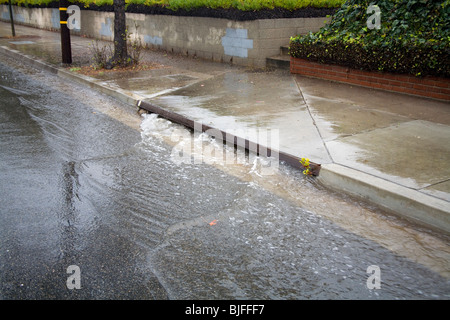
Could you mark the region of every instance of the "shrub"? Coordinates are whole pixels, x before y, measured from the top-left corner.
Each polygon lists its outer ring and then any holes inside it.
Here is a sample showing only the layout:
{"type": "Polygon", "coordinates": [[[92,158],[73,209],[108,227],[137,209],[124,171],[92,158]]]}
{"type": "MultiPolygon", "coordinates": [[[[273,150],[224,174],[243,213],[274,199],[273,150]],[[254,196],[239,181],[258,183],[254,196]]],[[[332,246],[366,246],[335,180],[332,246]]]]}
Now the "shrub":
{"type": "MultiPolygon", "coordinates": [[[[289,10],[295,10],[311,6],[311,7],[326,8],[336,8],[343,4],[345,0],[126,0],[126,4],[133,4],[151,6],[161,6],[173,10],[177,10],[181,9],[186,10],[190,10],[200,8],[223,9],[228,9],[232,8],[247,11],[252,11],[266,9],[282,8],[289,10]]],[[[56,0],[12,0],[12,4],[25,5],[48,5],[56,0]]],[[[70,0],[70,2],[76,2],[88,6],[92,4],[99,6],[113,4],[113,0],[70,0]]],[[[0,0],[0,4],[7,3],[9,0],[0,0]]]]}
{"type": "Polygon", "coordinates": [[[333,63],[358,69],[413,74],[419,76],[430,75],[450,77],[450,0],[378,0],[377,4],[381,10],[381,29],[369,29],[366,23],[369,16],[366,11],[368,7],[373,2],[366,0],[349,0],[334,14],[329,24],[325,25],[319,32],[291,38],[290,45],[290,56],[307,59],[323,63],[333,63]]]}
{"type": "Polygon", "coordinates": [[[113,51],[110,45],[104,45],[102,46],[98,40],[93,41],[95,42],[90,43],[88,47],[91,54],[93,64],[95,69],[99,69],[104,68],[107,66],[113,55],[113,51]]]}

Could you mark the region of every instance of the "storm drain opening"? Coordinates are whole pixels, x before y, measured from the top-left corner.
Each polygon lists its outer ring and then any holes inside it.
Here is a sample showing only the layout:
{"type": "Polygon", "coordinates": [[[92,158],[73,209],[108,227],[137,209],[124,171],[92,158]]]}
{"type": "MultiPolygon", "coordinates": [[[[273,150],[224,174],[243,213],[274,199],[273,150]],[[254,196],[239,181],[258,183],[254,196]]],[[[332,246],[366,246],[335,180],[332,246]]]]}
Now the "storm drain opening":
{"type": "MultiPolygon", "coordinates": [[[[138,100],[137,105],[140,114],[142,109],[150,113],[156,114],[160,117],[178,124],[182,125],[191,130],[208,134],[213,137],[221,140],[224,145],[234,146],[235,150],[244,150],[246,154],[253,153],[257,155],[263,155],[267,157],[276,157],[280,163],[284,163],[290,166],[303,171],[306,169],[301,162],[301,158],[271,148],[249,140],[223,131],[204,124],[200,124],[179,114],[167,110],[146,101],[138,100]]],[[[322,165],[313,162],[309,162],[310,175],[314,176],[318,176],[322,165]]]]}

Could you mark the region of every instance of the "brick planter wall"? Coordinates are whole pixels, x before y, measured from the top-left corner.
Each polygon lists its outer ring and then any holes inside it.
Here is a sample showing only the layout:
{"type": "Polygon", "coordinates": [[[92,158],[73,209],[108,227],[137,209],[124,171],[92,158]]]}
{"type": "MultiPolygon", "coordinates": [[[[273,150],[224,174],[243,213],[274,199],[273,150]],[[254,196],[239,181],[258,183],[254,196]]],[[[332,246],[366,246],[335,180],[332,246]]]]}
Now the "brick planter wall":
{"type": "Polygon", "coordinates": [[[429,77],[419,78],[412,75],[405,75],[377,72],[363,71],[335,65],[321,64],[302,59],[295,58],[291,57],[290,68],[291,73],[297,74],[351,84],[372,88],[379,89],[437,99],[441,100],[450,101],[450,78],[445,78],[429,77]]]}

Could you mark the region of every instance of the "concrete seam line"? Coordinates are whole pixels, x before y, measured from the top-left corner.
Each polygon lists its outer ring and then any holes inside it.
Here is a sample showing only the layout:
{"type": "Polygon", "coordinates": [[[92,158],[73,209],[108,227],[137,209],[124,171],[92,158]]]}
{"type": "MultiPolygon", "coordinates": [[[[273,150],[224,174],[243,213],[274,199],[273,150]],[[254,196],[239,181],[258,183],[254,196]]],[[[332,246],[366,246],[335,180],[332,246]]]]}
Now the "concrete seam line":
{"type": "Polygon", "coordinates": [[[306,108],[315,128],[329,157],[332,161],[334,161],[332,156],[325,141],[319,128],[316,123],[315,119],[311,111],[311,108],[305,97],[303,93],[303,91],[299,84],[295,75],[294,76],[293,74],[292,79],[296,85],[300,95],[302,99],[305,104],[306,108]]]}

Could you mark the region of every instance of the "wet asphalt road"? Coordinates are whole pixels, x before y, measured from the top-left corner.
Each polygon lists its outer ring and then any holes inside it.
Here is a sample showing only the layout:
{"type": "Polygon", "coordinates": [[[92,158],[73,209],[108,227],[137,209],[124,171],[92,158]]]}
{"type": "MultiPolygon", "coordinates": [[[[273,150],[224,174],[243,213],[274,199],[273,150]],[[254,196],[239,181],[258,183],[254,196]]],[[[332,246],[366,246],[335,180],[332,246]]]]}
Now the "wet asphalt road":
{"type": "MultiPolygon", "coordinates": [[[[173,130],[172,126],[151,116],[146,117],[139,129],[128,124],[117,110],[116,118],[99,110],[120,103],[87,89],[64,83],[57,77],[22,67],[22,73],[14,69],[15,63],[0,63],[0,299],[387,299],[400,298],[448,299],[450,295],[450,282],[434,271],[390,251],[377,243],[352,233],[324,218],[260,187],[251,180],[240,179],[208,164],[178,164],[171,160],[172,147],[153,134],[173,130]],[[382,271],[382,289],[372,290],[367,287],[367,266],[378,265],[382,271]],[[67,268],[72,265],[79,266],[81,289],[69,289],[67,268]]],[[[314,188],[299,173],[280,168],[310,188],[314,188]]],[[[442,252],[443,265],[448,265],[448,254],[442,252]]]]}
{"type": "MultiPolygon", "coordinates": [[[[81,178],[77,170],[86,159],[99,159],[123,153],[141,139],[138,132],[93,110],[88,105],[71,99],[43,84],[34,82],[1,65],[1,158],[0,162],[1,180],[1,282],[0,297],[4,299],[108,299],[113,298],[144,299],[165,298],[165,294],[158,282],[139,266],[140,257],[135,245],[127,237],[122,235],[113,223],[102,223],[106,220],[103,215],[111,199],[103,198],[98,201],[87,194],[79,195],[81,178]],[[69,275],[66,271],[71,264],[81,266],[84,290],[68,290],[65,283],[69,275]]],[[[84,100],[82,92],[79,100],[84,100]]]]}

